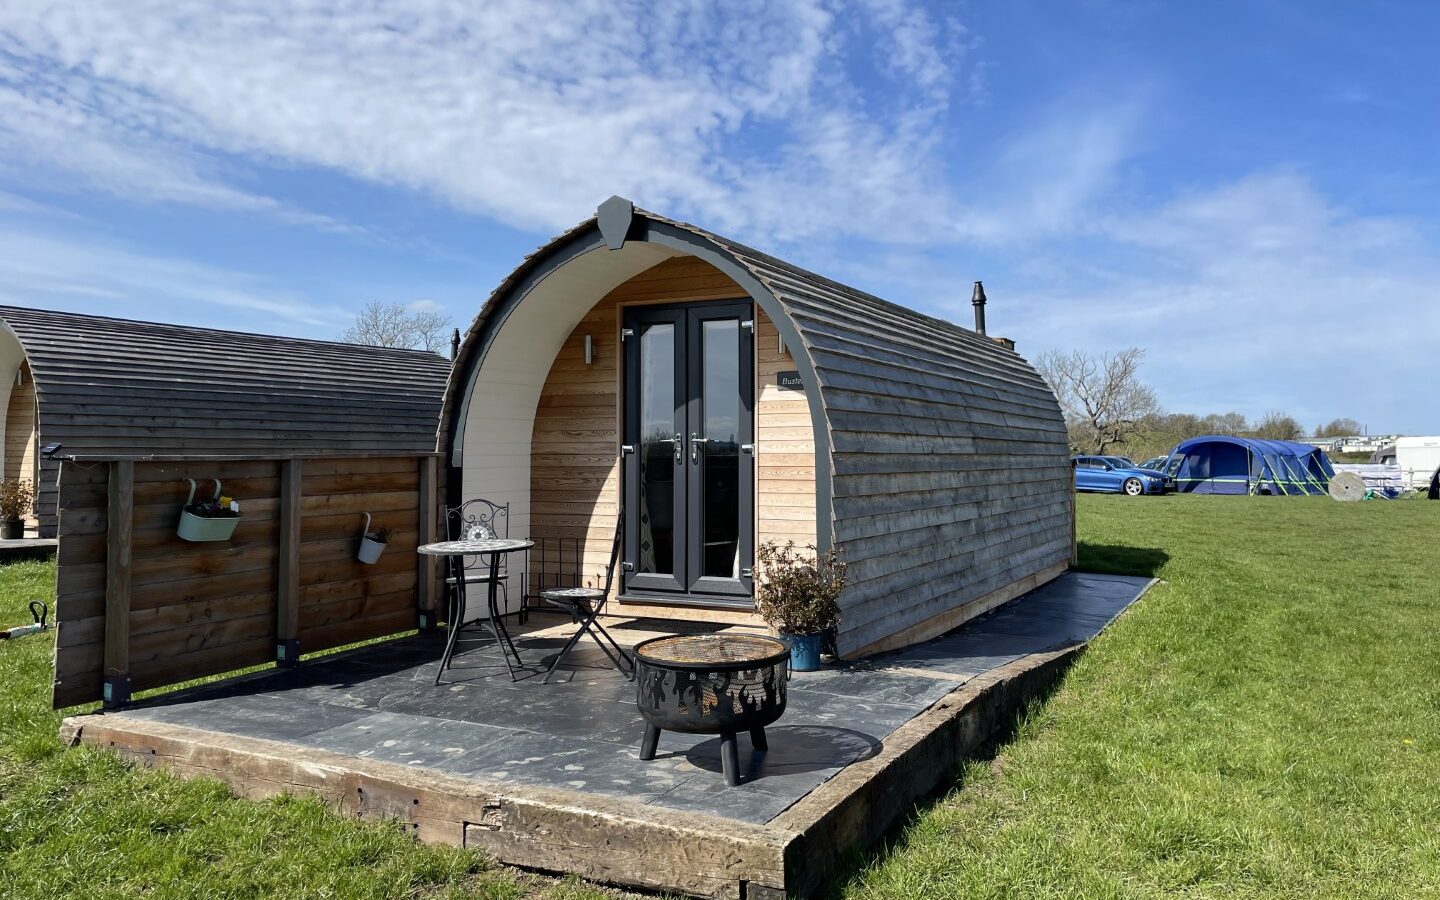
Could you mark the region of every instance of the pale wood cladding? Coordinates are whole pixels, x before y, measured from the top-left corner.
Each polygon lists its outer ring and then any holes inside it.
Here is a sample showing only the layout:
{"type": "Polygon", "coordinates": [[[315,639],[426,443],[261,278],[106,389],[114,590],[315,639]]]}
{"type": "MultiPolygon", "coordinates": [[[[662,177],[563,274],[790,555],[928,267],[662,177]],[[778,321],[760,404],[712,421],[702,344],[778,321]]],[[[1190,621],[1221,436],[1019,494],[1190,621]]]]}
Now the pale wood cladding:
{"type": "MultiPolygon", "coordinates": [[[[279,629],[279,587],[292,573],[282,571],[282,460],[197,460],[194,462],[135,462],[128,597],[128,665],[136,691],[272,661],[279,629]],[[213,476],[221,478],[224,492],[240,500],[243,517],[233,537],[227,542],[189,543],[175,536],[177,517],[189,490],[186,478],[196,478],[203,496],[213,476]]],[[[422,456],[367,458],[310,458],[300,465],[297,536],[293,572],[295,626],[304,654],[408,630],[415,625],[418,579],[424,565],[415,552],[420,533],[422,456]],[[354,557],[365,511],[373,514],[372,528],[391,527],[391,541],[377,563],[363,566],[354,557]]],[[[55,704],[57,708],[98,699],[105,649],[110,463],[67,463],[60,480],[55,704]]]]}
{"type": "MultiPolygon", "coordinates": [[[[694,257],[680,257],[658,264],[617,287],[593,307],[565,341],[550,370],[538,403],[532,440],[531,499],[531,533],[534,538],[585,539],[584,569],[586,584],[604,576],[620,505],[619,484],[620,309],[630,304],[743,299],[746,293],[717,269],[694,257]],[[593,338],[593,363],[584,364],[584,336],[593,338]]],[[[815,542],[815,475],[814,440],[805,392],[779,390],[776,373],[796,368],[789,354],[779,351],[776,325],[756,308],[756,428],[757,542],[794,540],[802,545],[815,542]]],[[[650,612],[663,616],[664,607],[649,607],[650,612]]]]}
{"type": "MultiPolygon", "coordinates": [[[[5,421],[3,478],[27,480],[38,488],[36,422],[36,399],[33,379],[28,364],[22,362],[19,372],[20,383],[11,387],[5,421]]],[[[37,521],[32,511],[25,519],[27,525],[34,525],[37,521]]]]}

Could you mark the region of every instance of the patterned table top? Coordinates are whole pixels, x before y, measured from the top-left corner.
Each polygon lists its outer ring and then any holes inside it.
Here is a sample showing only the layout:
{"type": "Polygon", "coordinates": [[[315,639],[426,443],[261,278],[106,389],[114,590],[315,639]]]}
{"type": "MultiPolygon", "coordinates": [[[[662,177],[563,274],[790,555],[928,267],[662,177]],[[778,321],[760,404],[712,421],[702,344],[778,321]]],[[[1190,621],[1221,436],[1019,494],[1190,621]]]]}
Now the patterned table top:
{"type": "Polygon", "coordinates": [[[532,548],[535,544],[530,540],[509,539],[475,539],[438,542],[422,545],[417,548],[418,554],[440,556],[503,553],[515,552],[532,548]]]}

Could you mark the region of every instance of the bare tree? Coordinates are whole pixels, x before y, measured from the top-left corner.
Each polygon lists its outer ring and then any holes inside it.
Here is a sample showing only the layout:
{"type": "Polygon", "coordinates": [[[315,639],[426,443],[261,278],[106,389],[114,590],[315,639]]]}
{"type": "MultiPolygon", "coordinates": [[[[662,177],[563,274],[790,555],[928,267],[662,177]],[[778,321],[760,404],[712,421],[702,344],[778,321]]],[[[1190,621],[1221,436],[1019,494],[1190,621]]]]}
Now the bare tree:
{"type": "Polygon", "coordinates": [[[1265,414],[1255,427],[1254,436],[1262,439],[1279,440],[1294,440],[1301,436],[1302,428],[1299,422],[1294,417],[1279,411],[1270,411],[1265,414]]]}
{"type": "Polygon", "coordinates": [[[411,307],[398,303],[382,303],[377,301],[367,304],[356,317],[355,323],[340,336],[342,341],[373,346],[412,349],[440,352],[451,324],[449,318],[435,310],[411,307]]]}
{"type": "Polygon", "coordinates": [[[1241,435],[1249,429],[1248,421],[1242,413],[1233,411],[1222,414],[1208,414],[1201,419],[1203,426],[1203,433],[1234,436],[1241,435]]]}
{"type": "Polygon", "coordinates": [[[1344,437],[1355,436],[1363,434],[1364,426],[1359,422],[1351,418],[1336,418],[1330,422],[1317,428],[1315,435],[1321,437],[1344,437]]]}
{"type": "Polygon", "coordinates": [[[1144,349],[1132,347],[1114,354],[1107,353],[1097,357],[1079,350],[1066,353],[1054,350],[1043,353],[1035,361],[1035,367],[1051,386],[1065,415],[1072,445],[1101,454],[1142,431],[1142,421],[1158,413],[1159,405],[1151,388],[1139,379],[1139,369],[1144,356],[1144,349]]]}

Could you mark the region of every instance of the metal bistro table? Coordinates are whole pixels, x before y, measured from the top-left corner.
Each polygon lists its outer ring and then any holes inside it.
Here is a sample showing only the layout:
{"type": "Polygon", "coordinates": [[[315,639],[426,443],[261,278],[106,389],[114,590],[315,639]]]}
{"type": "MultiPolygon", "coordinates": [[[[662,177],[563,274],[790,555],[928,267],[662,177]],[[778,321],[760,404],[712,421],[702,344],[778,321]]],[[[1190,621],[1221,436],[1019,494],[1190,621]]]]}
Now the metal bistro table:
{"type": "Polygon", "coordinates": [[[466,610],[466,584],[464,558],[468,556],[489,555],[488,590],[488,625],[500,648],[512,681],[516,680],[515,667],[510,663],[513,655],[516,665],[523,665],[497,607],[497,594],[499,582],[499,563],[501,555],[525,551],[535,546],[532,541],[511,539],[478,539],[474,540],[455,540],[426,544],[416,548],[420,555],[443,557],[448,561],[455,588],[452,595],[448,621],[450,626],[445,650],[436,679],[436,685],[451,661],[459,633],[467,623],[461,620],[466,610]]]}

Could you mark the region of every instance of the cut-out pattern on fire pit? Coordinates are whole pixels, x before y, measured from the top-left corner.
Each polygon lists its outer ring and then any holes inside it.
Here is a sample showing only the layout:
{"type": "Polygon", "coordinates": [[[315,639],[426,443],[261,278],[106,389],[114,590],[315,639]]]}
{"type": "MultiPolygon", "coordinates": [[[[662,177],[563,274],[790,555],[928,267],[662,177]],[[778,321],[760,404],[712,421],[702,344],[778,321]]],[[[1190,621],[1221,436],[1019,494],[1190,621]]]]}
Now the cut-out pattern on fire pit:
{"type": "Polygon", "coordinates": [[[738,784],[738,752],[735,745],[736,732],[749,729],[756,751],[767,749],[763,728],[779,719],[785,710],[789,649],[775,639],[746,635],[706,635],[656,638],[637,645],[634,652],[637,668],[637,705],[647,724],[641,750],[641,759],[653,759],[661,730],[722,735],[722,763],[728,784],[738,784]]]}

